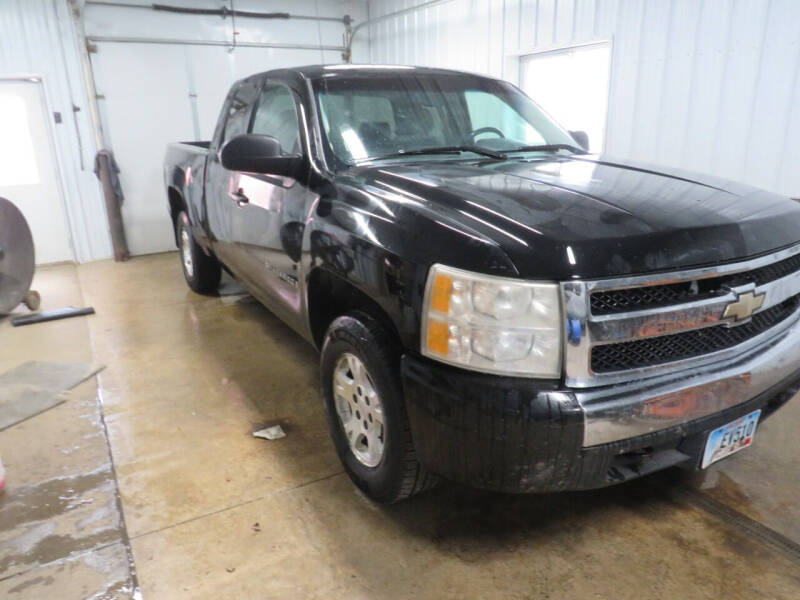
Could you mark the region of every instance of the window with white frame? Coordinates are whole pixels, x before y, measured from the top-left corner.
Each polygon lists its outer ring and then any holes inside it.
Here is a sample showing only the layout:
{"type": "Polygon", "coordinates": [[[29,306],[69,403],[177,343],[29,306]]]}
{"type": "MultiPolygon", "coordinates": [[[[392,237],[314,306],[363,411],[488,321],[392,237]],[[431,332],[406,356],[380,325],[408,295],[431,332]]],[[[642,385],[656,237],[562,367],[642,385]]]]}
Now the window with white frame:
{"type": "Polygon", "coordinates": [[[604,146],[609,87],[611,52],[611,41],[533,53],[520,58],[520,80],[522,89],[558,122],[568,130],[579,130],[587,133],[591,152],[601,152],[604,146]]]}
{"type": "Polygon", "coordinates": [[[34,149],[34,145],[28,122],[28,116],[24,98],[17,95],[0,93],[0,132],[2,132],[2,144],[0,144],[0,185],[5,186],[34,185],[39,183],[39,176],[34,149]]]}

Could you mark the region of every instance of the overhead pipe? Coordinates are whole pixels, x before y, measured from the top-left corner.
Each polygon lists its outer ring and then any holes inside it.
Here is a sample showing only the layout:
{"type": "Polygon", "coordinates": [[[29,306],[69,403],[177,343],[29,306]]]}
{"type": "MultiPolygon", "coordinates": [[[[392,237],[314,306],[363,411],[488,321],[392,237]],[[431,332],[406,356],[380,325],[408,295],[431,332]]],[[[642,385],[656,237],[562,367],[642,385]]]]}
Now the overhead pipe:
{"type": "Polygon", "coordinates": [[[224,18],[229,16],[270,19],[295,19],[329,21],[341,23],[345,20],[339,17],[329,17],[310,15],[298,15],[282,12],[276,12],[266,13],[254,11],[233,10],[223,6],[219,9],[211,9],[193,8],[161,4],[140,4],[98,0],[86,0],[85,4],[91,6],[100,6],[151,10],[183,14],[206,15],[215,15],[224,18]]]}
{"type": "Polygon", "coordinates": [[[273,12],[269,13],[249,11],[245,11],[224,6],[218,9],[191,8],[168,5],[156,4],[150,5],[154,11],[160,11],[184,14],[220,16],[224,19],[229,16],[234,17],[245,17],[269,19],[289,19],[291,14],[284,12],[273,12]]]}
{"type": "MultiPolygon", "coordinates": [[[[134,43],[180,45],[222,46],[231,47],[231,40],[205,40],[166,38],[114,36],[87,36],[87,41],[94,43],[98,42],[119,43],[134,43]]],[[[252,42],[236,41],[236,47],[249,47],[283,49],[318,50],[337,51],[344,52],[345,46],[310,44],[302,44],[263,42],[252,42]]]]}
{"type": "Polygon", "coordinates": [[[349,63],[352,62],[352,43],[357,33],[364,27],[407,14],[415,12],[454,1],[452,0],[428,0],[417,5],[398,10],[363,21],[349,29],[346,22],[345,43],[345,50],[343,54],[344,60],[349,63]]]}

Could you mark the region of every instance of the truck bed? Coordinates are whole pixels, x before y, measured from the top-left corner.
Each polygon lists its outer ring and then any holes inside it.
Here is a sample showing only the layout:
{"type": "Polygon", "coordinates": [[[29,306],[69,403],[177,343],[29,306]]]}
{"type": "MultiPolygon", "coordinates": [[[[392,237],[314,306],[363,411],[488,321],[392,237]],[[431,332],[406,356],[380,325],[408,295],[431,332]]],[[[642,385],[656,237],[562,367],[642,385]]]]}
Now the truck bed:
{"type": "Polygon", "coordinates": [[[206,155],[210,146],[210,141],[182,141],[168,144],[165,162],[168,165],[176,165],[186,163],[197,155],[206,155]]]}
{"type": "MultiPolygon", "coordinates": [[[[210,141],[185,141],[168,144],[164,164],[164,172],[165,182],[170,193],[170,213],[174,223],[180,210],[186,210],[192,219],[192,224],[201,222],[203,195],[202,185],[206,160],[210,146],[210,141]]],[[[202,238],[202,232],[198,230],[196,234],[202,238]]]]}
{"type": "Polygon", "coordinates": [[[210,146],[210,140],[204,141],[191,141],[177,142],[176,145],[182,145],[193,146],[199,148],[203,148],[207,150],[210,146]]]}

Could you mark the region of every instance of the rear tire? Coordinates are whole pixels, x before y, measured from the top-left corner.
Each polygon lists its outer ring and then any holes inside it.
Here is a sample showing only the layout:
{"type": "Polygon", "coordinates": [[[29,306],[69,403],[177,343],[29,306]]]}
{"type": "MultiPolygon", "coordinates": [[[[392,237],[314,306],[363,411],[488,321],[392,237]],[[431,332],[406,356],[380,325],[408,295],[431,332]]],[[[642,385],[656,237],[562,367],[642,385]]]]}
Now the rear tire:
{"type": "Polygon", "coordinates": [[[194,239],[187,214],[182,210],[176,220],[176,236],[181,257],[182,270],[188,286],[197,293],[208,294],[217,290],[221,277],[221,265],[215,257],[207,255],[194,239]]]}
{"type": "Polygon", "coordinates": [[[326,332],[321,355],[321,371],[322,393],[331,434],[338,455],[346,471],[355,485],[374,501],[384,503],[398,502],[433,486],[437,480],[417,461],[405,406],[399,374],[400,349],[394,339],[378,321],[365,313],[354,312],[334,320],[326,332]],[[376,430],[375,426],[379,421],[382,426],[376,430]]]}

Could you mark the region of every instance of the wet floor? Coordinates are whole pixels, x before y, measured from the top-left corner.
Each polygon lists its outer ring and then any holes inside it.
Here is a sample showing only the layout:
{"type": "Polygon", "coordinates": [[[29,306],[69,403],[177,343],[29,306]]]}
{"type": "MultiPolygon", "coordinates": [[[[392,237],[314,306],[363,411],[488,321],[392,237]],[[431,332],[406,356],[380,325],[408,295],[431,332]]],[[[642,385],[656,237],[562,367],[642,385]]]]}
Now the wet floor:
{"type": "Polygon", "coordinates": [[[123,265],[107,262],[42,269],[36,278],[47,305],[92,304],[96,316],[15,329],[0,321],[0,371],[29,359],[97,361],[108,366],[97,378],[73,391],[68,402],[0,434],[0,452],[7,467],[8,489],[0,501],[0,596],[15,598],[129,597],[138,585],[144,598],[664,598],[799,598],[800,590],[800,471],[797,467],[800,401],[794,400],[760,428],[754,446],[696,476],[674,471],[601,491],[540,496],[495,495],[446,484],[410,502],[378,508],[358,494],[342,472],[328,437],[318,392],[316,352],[267,311],[246,296],[200,297],[184,286],[176,254],[137,258],[123,265]],[[288,437],[273,442],[251,437],[252,430],[280,421],[288,437]]]}
{"type": "MultiPolygon", "coordinates": [[[[0,454],[6,469],[6,491],[0,495],[0,598],[129,598],[135,593],[135,579],[131,568],[132,556],[126,538],[115,477],[94,378],[71,390],[65,403],[0,432],[0,454]]],[[[75,319],[13,329],[6,320],[0,320],[0,373],[29,360],[91,363],[94,359],[88,323],[85,319],[75,319]]],[[[44,309],[84,302],[75,266],[41,268],[34,283],[44,297],[44,309]]]]}

